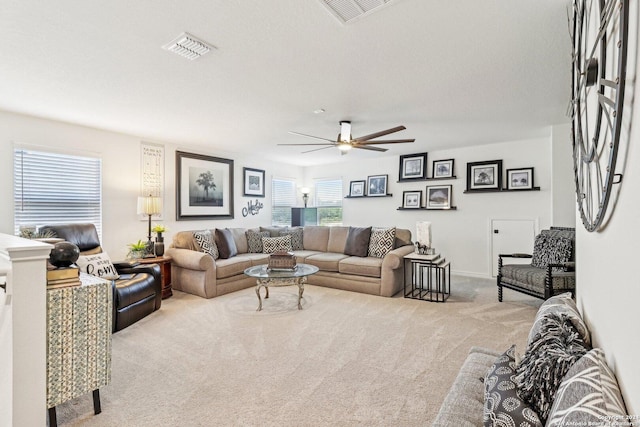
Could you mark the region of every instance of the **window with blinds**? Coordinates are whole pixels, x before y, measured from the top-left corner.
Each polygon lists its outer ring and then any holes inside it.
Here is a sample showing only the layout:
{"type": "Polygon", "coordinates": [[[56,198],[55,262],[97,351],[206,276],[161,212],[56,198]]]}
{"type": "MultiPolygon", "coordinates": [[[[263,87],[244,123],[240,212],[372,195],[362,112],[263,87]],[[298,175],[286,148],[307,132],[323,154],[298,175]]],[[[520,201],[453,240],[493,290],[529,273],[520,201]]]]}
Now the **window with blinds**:
{"type": "Polygon", "coordinates": [[[272,225],[281,226],[291,226],[291,209],[296,203],[296,184],[295,180],[279,178],[272,178],[272,225]]]}
{"type": "Polygon", "coordinates": [[[51,225],[69,223],[94,223],[101,237],[101,159],[33,150],[17,147],[14,151],[14,227],[16,235],[20,233],[21,228],[36,228],[43,225],[51,225]]]}
{"type": "Polygon", "coordinates": [[[315,181],[315,203],[317,207],[318,217],[318,224],[327,226],[338,225],[342,225],[342,210],[343,190],[342,179],[323,179],[315,181]]]}

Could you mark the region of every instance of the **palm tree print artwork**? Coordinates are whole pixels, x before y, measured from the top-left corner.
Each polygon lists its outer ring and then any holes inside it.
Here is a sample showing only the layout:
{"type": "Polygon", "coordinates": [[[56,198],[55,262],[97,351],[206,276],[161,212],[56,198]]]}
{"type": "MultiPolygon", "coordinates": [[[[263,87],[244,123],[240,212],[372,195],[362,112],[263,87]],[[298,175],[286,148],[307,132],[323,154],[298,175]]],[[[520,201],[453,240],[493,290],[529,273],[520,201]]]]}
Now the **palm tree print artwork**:
{"type": "Polygon", "coordinates": [[[213,170],[203,169],[195,167],[191,167],[189,171],[191,185],[189,189],[189,206],[221,206],[223,202],[222,193],[219,189],[223,181],[223,174],[218,170],[213,170]]]}
{"type": "Polygon", "coordinates": [[[491,160],[493,161],[473,162],[467,163],[467,191],[471,191],[475,190],[482,191],[500,191],[502,188],[502,160],[491,160]]]}

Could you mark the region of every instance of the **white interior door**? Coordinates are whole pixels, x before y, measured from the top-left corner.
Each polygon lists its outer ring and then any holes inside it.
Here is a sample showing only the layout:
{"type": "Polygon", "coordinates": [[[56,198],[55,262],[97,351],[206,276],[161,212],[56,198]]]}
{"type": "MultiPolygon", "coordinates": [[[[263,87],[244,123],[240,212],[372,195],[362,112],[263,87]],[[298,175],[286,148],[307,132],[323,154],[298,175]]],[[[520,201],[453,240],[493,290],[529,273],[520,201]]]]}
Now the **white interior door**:
{"type": "MultiPolygon", "coordinates": [[[[492,219],[491,224],[492,266],[492,276],[496,277],[498,273],[498,254],[521,253],[525,253],[532,254],[536,230],[536,220],[508,219],[492,219]]],[[[530,263],[530,259],[512,259],[507,260],[509,264],[524,263],[530,263]]]]}

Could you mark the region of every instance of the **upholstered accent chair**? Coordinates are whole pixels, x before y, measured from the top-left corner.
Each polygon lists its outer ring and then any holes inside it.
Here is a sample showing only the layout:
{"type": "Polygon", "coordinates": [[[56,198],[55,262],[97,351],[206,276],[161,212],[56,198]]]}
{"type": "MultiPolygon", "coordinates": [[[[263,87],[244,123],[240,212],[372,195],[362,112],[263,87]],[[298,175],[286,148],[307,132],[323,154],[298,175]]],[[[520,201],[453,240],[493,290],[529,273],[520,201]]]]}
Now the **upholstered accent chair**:
{"type": "Polygon", "coordinates": [[[552,227],[548,230],[543,230],[535,239],[533,254],[499,254],[497,279],[498,293],[498,299],[501,303],[503,299],[503,288],[507,288],[546,300],[552,296],[568,292],[575,296],[575,228],[561,227],[552,227]],[[531,258],[531,264],[505,264],[504,259],[516,259],[531,258]]]}
{"type": "MultiPolygon", "coordinates": [[[[161,287],[161,270],[158,264],[139,264],[127,262],[113,263],[120,278],[112,280],[113,298],[113,333],[127,327],[157,310],[161,307],[162,296],[161,287]]],[[[50,230],[58,237],[79,246],[81,255],[91,255],[103,252],[95,226],[91,224],[65,224],[63,225],[49,225],[40,227],[40,230],[50,230]]]]}

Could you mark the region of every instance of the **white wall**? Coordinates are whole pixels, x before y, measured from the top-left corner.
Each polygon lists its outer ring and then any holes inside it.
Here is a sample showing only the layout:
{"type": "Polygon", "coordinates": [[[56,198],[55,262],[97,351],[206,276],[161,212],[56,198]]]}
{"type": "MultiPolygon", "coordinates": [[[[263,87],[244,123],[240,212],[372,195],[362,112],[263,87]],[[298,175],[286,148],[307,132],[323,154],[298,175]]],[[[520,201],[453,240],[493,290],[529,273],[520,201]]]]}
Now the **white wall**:
{"type": "MultiPolygon", "coordinates": [[[[250,227],[269,224],[271,216],[271,179],[273,175],[295,178],[301,182],[303,175],[300,167],[266,161],[258,156],[240,156],[231,152],[207,151],[200,148],[194,149],[185,144],[165,143],[165,178],[164,223],[168,228],[165,241],[170,242],[175,231],[205,228],[236,226],[250,227]],[[215,156],[234,160],[235,217],[231,220],[176,221],[175,196],[175,150],[215,156]],[[243,217],[242,210],[252,198],[243,196],[242,167],[248,167],[265,170],[266,186],[266,197],[261,200],[265,206],[258,215],[243,217]]],[[[141,221],[136,213],[137,199],[140,192],[140,149],[141,139],[137,137],[10,113],[0,112],[0,200],[6,201],[0,205],[0,232],[13,234],[13,144],[27,144],[35,147],[39,146],[71,153],[81,153],[101,157],[103,169],[103,228],[102,245],[113,259],[123,259],[128,251],[127,245],[140,239],[146,240],[147,222],[141,221]]]]}
{"type": "MultiPolygon", "coordinates": [[[[532,219],[537,221],[541,229],[557,224],[552,224],[551,151],[551,137],[531,140],[506,142],[474,147],[428,152],[428,175],[431,175],[432,160],[455,158],[455,180],[440,181],[398,182],[399,160],[397,156],[380,157],[374,160],[349,162],[346,168],[344,163],[305,168],[305,183],[311,187],[314,178],[342,177],[344,184],[344,195],[348,194],[350,180],[365,180],[370,175],[388,174],[389,191],[394,197],[343,199],[343,223],[349,225],[395,226],[410,229],[414,234],[416,221],[432,221],[433,246],[451,261],[454,272],[479,276],[490,277],[492,260],[490,254],[490,219],[532,219]],[[541,191],[463,194],[466,187],[466,162],[503,159],[503,169],[526,167],[535,167],[535,185],[541,187],[541,191]],[[422,190],[424,199],[426,185],[453,184],[452,204],[458,208],[454,211],[397,211],[402,204],[402,192],[422,190]]],[[[572,179],[563,182],[559,178],[553,187],[557,190],[573,189],[572,179]]],[[[565,201],[562,209],[571,211],[573,200],[565,201]]],[[[570,167],[570,158],[565,161],[565,168],[570,167]]],[[[563,162],[559,161],[556,166],[560,168],[563,162]]]]}
{"type": "Polygon", "coordinates": [[[571,131],[571,124],[552,126],[551,145],[551,162],[552,214],[552,224],[556,226],[575,227],[576,196],[575,189],[575,184],[567,185],[567,183],[573,183],[574,178],[573,169],[571,131]]]}

